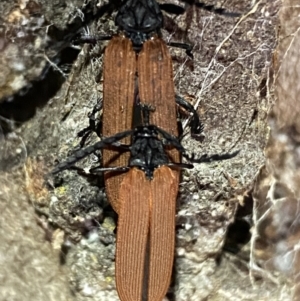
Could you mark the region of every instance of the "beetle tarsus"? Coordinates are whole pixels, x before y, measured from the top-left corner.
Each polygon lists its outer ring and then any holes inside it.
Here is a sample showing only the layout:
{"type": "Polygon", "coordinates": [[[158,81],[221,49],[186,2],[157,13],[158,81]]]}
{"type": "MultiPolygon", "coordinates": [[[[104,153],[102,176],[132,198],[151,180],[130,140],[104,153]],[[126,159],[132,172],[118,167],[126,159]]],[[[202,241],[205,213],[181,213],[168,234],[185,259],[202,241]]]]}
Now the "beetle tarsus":
{"type": "Polygon", "coordinates": [[[185,43],[172,42],[168,42],[167,45],[172,47],[179,48],[185,50],[186,54],[192,59],[194,58],[192,52],[193,46],[189,44],[185,43]]]}
{"type": "Polygon", "coordinates": [[[216,161],[220,161],[229,159],[233,158],[239,154],[240,150],[237,150],[236,152],[230,153],[214,154],[209,156],[208,154],[204,154],[199,158],[195,158],[195,154],[194,153],[191,155],[190,156],[184,153],[183,156],[189,161],[193,163],[210,163],[216,161]]]}
{"type": "Polygon", "coordinates": [[[99,132],[100,134],[101,121],[98,121],[95,115],[102,109],[102,105],[103,105],[102,99],[98,99],[96,104],[93,109],[88,115],[89,119],[89,126],[85,128],[79,132],[77,134],[78,137],[82,137],[82,138],[79,144],[80,144],[81,149],[84,146],[86,141],[91,134],[92,132],[96,132],[99,137],[100,137],[99,132]]]}
{"type": "Polygon", "coordinates": [[[192,105],[183,98],[177,95],[176,95],[175,99],[177,104],[185,109],[191,113],[192,115],[191,119],[189,124],[191,129],[191,134],[194,139],[198,140],[202,140],[203,136],[202,131],[203,133],[204,126],[200,119],[198,114],[197,112],[192,105]]]}
{"type": "Polygon", "coordinates": [[[127,166],[119,167],[120,166],[114,167],[103,167],[99,166],[90,169],[89,172],[93,174],[98,174],[109,171],[112,172],[125,172],[131,169],[127,166]]]}
{"type": "Polygon", "coordinates": [[[110,35],[94,35],[80,34],[72,40],[72,44],[78,46],[76,45],[88,44],[97,45],[95,44],[99,41],[107,41],[112,39],[112,36],[110,35]]]}

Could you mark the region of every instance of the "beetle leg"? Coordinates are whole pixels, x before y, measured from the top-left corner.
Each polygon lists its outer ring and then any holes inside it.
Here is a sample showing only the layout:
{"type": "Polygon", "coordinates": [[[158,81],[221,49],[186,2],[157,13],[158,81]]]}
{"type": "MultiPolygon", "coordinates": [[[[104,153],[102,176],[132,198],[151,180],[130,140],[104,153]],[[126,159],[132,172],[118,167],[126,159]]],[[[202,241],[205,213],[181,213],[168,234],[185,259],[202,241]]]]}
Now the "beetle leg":
{"type": "MultiPolygon", "coordinates": [[[[216,14],[231,17],[240,17],[241,15],[240,13],[230,12],[223,8],[216,8],[212,5],[208,5],[202,2],[196,2],[196,1],[192,4],[194,5],[198,8],[200,8],[211,12],[216,14]]],[[[182,0],[182,1],[187,2],[189,1],[182,0]]]]}
{"type": "Polygon", "coordinates": [[[176,94],[175,99],[176,103],[191,113],[192,113],[192,117],[190,121],[191,133],[192,137],[197,140],[202,140],[203,136],[202,134],[201,136],[204,127],[202,122],[201,121],[197,112],[192,105],[183,98],[177,95],[176,94]]]}
{"type": "Polygon", "coordinates": [[[163,143],[166,147],[168,145],[172,146],[178,150],[179,152],[184,153],[185,151],[185,150],[179,141],[178,138],[157,127],[155,126],[153,127],[162,135],[164,139],[163,143]]]}
{"type": "Polygon", "coordinates": [[[206,154],[203,155],[199,158],[195,158],[195,154],[193,154],[190,156],[184,153],[183,154],[184,157],[191,162],[196,163],[209,163],[214,161],[218,161],[230,159],[234,157],[239,154],[240,150],[238,150],[232,153],[214,154],[209,156],[206,154]]]}
{"type": "Polygon", "coordinates": [[[191,45],[186,43],[172,42],[167,42],[166,44],[169,46],[177,48],[184,49],[187,55],[192,59],[193,59],[192,48],[194,47],[191,45]]]}
{"type": "Polygon", "coordinates": [[[102,109],[102,99],[98,99],[96,104],[93,109],[93,111],[88,114],[89,120],[89,126],[78,132],[77,136],[82,138],[80,142],[80,146],[81,148],[84,146],[87,139],[91,134],[92,132],[96,132],[99,137],[100,137],[99,132],[100,134],[101,121],[97,121],[96,114],[97,113],[102,109]]]}
{"type": "Polygon", "coordinates": [[[125,172],[131,169],[127,166],[120,166],[104,167],[99,166],[97,167],[92,168],[88,171],[90,171],[90,173],[97,174],[102,173],[108,171],[113,172],[111,171],[118,172],[125,172]]]}
{"type": "Polygon", "coordinates": [[[91,44],[95,45],[98,41],[102,41],[111,40],[112,38],[112,36],[110,35],[93,35],[81,34],[80,36],[76,37],[72,40],[72,44],[75,45],[87,44],[91,44]]]}
{"type": "MultiPolygon", "coordinates": [[[[238,17],[242,15],[240,13],[230,12],[227,11],[223,8],[216,8],[212,5],[208,5],[202,2],[186,0],[180,0],[182,1],[189,4],[196,6],[198,8],[206,10],[213,13],[230,17],[238,17]]],[[[180,6],[169,3],[164,3],[166,4],[160,4],[160,8],[165,11],[172,14],[180,15],[184,13],[186,9],[180,6]]]]}
{"type": "Polygon", "coordinates": [[[167,166],[173,169],[190,169],[194,168],[193,164],[183,163],[169,163],[164,165],[167,166]]]}
{"type": "Polygon", "coordinates": [[[96,150],[109,147],[112,145],[116,144],[116,142],[124,138],[133,134],[134,132],[133,130],[129,130],[117,134],[111,137],[105,138],[102,140],[96,143],[95,144],[84,149],[80,149],[77,151],[63,162],[58,164],[52,171],[53,172],[50,173],[55,174],[63,170],[68,169],[75,163],[80,160],[95,152],[96,150]]]}

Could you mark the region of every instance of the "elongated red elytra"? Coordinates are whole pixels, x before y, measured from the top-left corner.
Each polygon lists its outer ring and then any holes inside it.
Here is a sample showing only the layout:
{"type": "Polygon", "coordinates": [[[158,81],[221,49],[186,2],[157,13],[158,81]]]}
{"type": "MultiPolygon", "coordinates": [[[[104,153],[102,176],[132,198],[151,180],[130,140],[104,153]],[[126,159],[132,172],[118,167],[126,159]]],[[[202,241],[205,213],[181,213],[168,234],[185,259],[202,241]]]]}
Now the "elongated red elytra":
{"type": "MultiPolygon", "coordinates": [[[[134,101],[134,95],[136,71],[136,54],[133,49],[131,41],[123,36],[119,35],[113,37],[106,48],[104,58],[104,82],[103,101],[102,134],[104,137],[111,136],[115,134],[132,128],[132,124],[134,101]]],[[[112,206],[117,213],[119,212],[118,205],[118,191],[124,176],[123,174],[112,172],[105,172],[105,185],[108,198],[112,206]]],[[[124,166],[128,164],[129,157],[129,153],[124,153],[110,149],[103,150],[103,166],[124,166]]],[[[129,144],[130,140],[128,136],[121,142],[129,144]]]]}
{"type": "Polygon", "coordinates": [[[148,298],[149,301],[162,300],[166,293],[170,284],[172,269],[174,258],[175,236],[175,221],[176,199],[178,191],[178,178],[174,171],[164,165],[154,171],[154,177],[151,183],[151,214],[149,231],[150,229],[150,256],[149,265],[148,298]]]}
{"type": "MultiPolygon", "coordinates": [[[[135,168],[129,171],[123,179],[119,193],[119,219],[117,235],[116,258],[116,285],[121,301],[141,301],[143,295],[147,295],[147,301],[159,301],[163,299],[169,287],[172,269],[174,252],[175,230],[174,222],[175,216],[176,199],[180,173],[165,166],[155,169],[153,180],[147,179],[144,172],[135,168]]],[[[162,39],[156,37],[145,42],[141,51],[138,56],[138,85],[140,101],[156,109],[150,116],[150,123],[154,124],[173,135],[178,135],[172,60],[166,45],[162,39]]],[[[166,151],[173,162],[180,162],[180,155],[177,149],[166,151]]]]}
{"type": "MultiPolygon", "coordinates": [[[[110,202],[119,216],[116,251],[116,285],[119,296],[122,301],[141,301],[143,294],[150,301],[159,301],[163,299],[169,287],[172,270],[174,252],[175,230],[174,222],[176,202],[180,173],[165,166],[162,166],[155,170],[153,179],[148,179],[143,171],[134,168],[125,174],[118,174],[111,172],[105,173],[105,181],[106,191],[110,202]]],[[[150,123],[154,124],[173,135],[178,135],[172,60],[166,45],[163,40],[157,37],[145,42],[140,53],[136,55],[131,46],[131,40],[116,35],[106,47],[104,66],[103,132],[104,137],[131,128],[132,124],[135,91],[134,80],[137,69],[138,94],[140,102],[154,108],[150,116],[150,123]]],[[[123,166],[127,164],[129,153],[119,153],[112,150],[103,150],[103,156],[104,166],[123,166]]],[[[172,162],[180,162],[180,154],[178,150],[172,149],[166,151],[172,162]]]]}
{"type": "Polygon", "coordinates": [[[171,169],[165,166],[156,169],[152,180],[147,179],[144,172],[136,168],[131,169],[124,178],[120,188],[120,207],[117,237],[116,260],[116,284],[119,296],[122,301],[141,301],[143,295],[147,295],[147,300],[152,301],[162,300],[168,289],[170,281],[174,256],[175,216],[176,199],[178,187],[178,182],[171,169]]]}
{"type": "MultiPolygon", "coordinates": [[[[173,135],[178,136],[177,118],[175,98],[175,94],[173,76],[173,70],[172,59],[165,43],[162,39],[155,37],[154,39],[148,40],[143,44],[143,48],[139,54],[138,65],[138,73],[139,93],[140,99],[142,103],[150,104],[156,109],[150,116],[150,123],[155,124],[169,133],[173,135]]],[[[180,156],[178,150],[174,150],[168,152],[171,157],[173,162],[180,162],[180,156]]],[[[174,171],[174,175],[179,173],[174,171]]]]}
{"type": "Polygon", "coordinates": [[[173,66],[171,57],[168,49],[165,43],[162,39],[156,37],[145,42],[138,58],[138,72],[139,94],[142,103],[148,103],[154,106],[155,110],[150,117],[150,123],[156,124],[170,133],[174,135],[178,135],[177,126],[177,122],[174,85],[173,76],[173,66]]]}

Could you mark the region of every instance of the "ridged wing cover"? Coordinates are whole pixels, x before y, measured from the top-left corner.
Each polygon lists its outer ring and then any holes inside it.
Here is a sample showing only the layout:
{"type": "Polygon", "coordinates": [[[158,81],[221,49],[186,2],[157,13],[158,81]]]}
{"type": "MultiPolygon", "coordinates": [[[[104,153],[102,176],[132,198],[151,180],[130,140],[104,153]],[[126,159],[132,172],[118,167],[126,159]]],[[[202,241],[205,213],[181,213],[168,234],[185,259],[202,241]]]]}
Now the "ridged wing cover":
{"type": "Polygon", "coordinates": [[[144,172],[138,169],[134,168],[127,172],[120,187],[120,208],[118,220],[116,251],[116,269],[115,273],[116,277],[116,285],[119,296],[122,301],[140,301],[142,297],[143,282],[145,263],[146,249],[148,237],[150,212],[149,203],[151,190],[150,181],[146,179],[144,172]]]}
{"type": "MultiPolygon", "coordinates": [[[[104,64],[104,72],[103,111],[103,119],[102,133],[104,137],[111,136],[115,134],[132,128],[132,120],[134,100],[134,96],[136,69],[136,54],[133,49],[131,41],[125,37],[119,36],[114,36],[105,49],[104,64]]],[[[123,179],[124,175],[113,172],[105,172],[105,185],[108,198],[112,206],[117,213],[119,212],[118,200],[119,188],[123,179]]],[[[129,153],[122,153],[112,150],[103,150],[103,166],[128,166],[129,153]]],[[[130,144],[130,136],[120,142],[130,144]]]]}
{"type": "MultiPolygon", "coordinates": [[[[155,111],[150,116],[150,123],[154,124],[171,134],[178,136],[177,121],[177,114],[176,109],[172,59],[165,43],[162,39],[156,37],[145,42],[138,58],[138,73],[139,95],[142,103],[151,104],[155,107],[155,111]]],[[[174,162],[180,162],[180,156],[177,150],[172,150],[169,154],[174,162]]]]}
{"type": "Polygon", "coordinates": [[[167,292],[170,282],[174,257],[175,231],[175,218],[176,200],[178,188],[178,180],[170,168],[163,166],[155,170],[153,180],[147,179],[143,171],[134,168],[129,171],[124,178],[120,188],[120,207],[117,236],[116,257],[116,285],[119,296],[122,301],[141,301],[143,294],[148,296],[148,301],[161,301],[167,292]]]}
{"type": "Polygon", "coordinates": [[[170,168],[163,166],[155,170],[153,180],[151,181],[150,216],[150,253],[149,268],[148,291],[148,301],[161,301],[165,296],[169,286],[172,273],[172,269],[174,258],[175,236],[175,224],[176,202],[179,184],[177,175],[170,168]]]}
{"type": "MultiPolygon", "coordinates": [[[[153,180],[151,181],[150,216],[150,254],[148,272],[148,301],[161,301],[165,295],[169,286],[172,270],[174,253],[175,235],[175,212],[180,173],[165,166],[162,166],[155,170],[153,180]]],[[[145,42],[138,58],[138,72],[139,94],[142,103],[154,105],[155,110],[150,116],[150,123],[155,124],[169,133],[178,136],[176,104],[175,101],[175,92],[173,78],[173,68],[171,56],[165,43],[161,38],[154,38],[145,42]]],[[[167,151],[172,162],[180,162],[180,155],[178,151],[174,150],[167,151]]]]}

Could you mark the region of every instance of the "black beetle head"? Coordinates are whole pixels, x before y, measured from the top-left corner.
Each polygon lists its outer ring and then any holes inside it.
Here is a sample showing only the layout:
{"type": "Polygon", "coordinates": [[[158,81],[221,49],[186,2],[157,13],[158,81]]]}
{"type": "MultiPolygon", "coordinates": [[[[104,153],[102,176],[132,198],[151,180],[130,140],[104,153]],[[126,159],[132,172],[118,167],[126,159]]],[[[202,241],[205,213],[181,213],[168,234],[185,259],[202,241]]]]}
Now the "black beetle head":
{"type": "Polygon", "coordinates": [[[141,48],[144,42],[151,37],[154,33],[158,33],[161,28],[163,24],[163,16],[160,9],[159,4],[154,0],[126,0],[120,8],[117,14],[115,22],[119,29],[124,31],[125,33],[132,41],[134,48],[141,48]]]}

